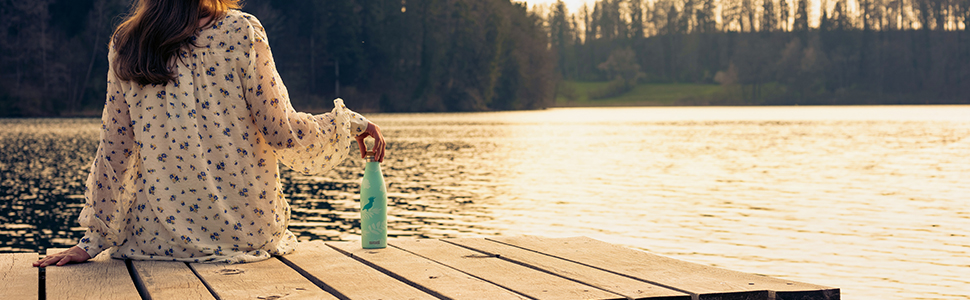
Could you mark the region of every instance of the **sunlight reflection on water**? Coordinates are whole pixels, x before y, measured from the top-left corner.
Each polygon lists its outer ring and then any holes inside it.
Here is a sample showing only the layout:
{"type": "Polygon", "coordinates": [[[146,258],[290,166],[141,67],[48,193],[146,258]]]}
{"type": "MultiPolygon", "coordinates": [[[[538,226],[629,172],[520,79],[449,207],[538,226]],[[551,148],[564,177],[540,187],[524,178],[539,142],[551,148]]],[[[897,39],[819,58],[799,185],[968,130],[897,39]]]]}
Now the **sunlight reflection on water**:
{"type": "MultiPolygon", "coordinates": [[[[593,108],[514,112],[435,114],[385,114],[368,116],[381,126],[389,141],[389,154],[383,166],[388,185],[390,235],[429,238],[529,234],[555,237],[583,235],[694,262],[842,288],[846,299],[966,298],[970,287],[970,243],[965,229],[970,222],[970,205],[965,200],[970,191],[970,106],[852,106],[844,107],[731,107],[593,108]]],[[[0,188],[0,251],[27,251],[72,245],[82,232],[75,220],[81,201],[81,185],[97,141],[97,120],[0,120],[0,188]]],[[[308,176],[284,172],[286,193],[293,208],[291,228],[301,239],[354,240],[358,233],[357,189],[364,163],[353,158],[328,174],[308,176]]]]}

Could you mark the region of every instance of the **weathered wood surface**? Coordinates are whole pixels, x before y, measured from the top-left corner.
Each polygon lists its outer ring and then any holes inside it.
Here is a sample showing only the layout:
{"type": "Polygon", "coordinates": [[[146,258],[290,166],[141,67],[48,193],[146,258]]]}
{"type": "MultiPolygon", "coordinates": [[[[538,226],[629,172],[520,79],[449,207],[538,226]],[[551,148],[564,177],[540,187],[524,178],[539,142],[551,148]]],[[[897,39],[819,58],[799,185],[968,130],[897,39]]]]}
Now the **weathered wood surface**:
{"type": "Polygon", "coordinates": [[[321,289],[294,270],[277,259],[274,258],[257,262],[241,264],[205,263],[190,263],[189,265],[218,299],[338,299],[329,293],[321,289]]]}
{"type": "Polygon", "coordinates": [[[703,296],[710,296],[748,293],[757,298],[768,297],[779,299],[793,298],[798,299],[839,299],[839,290],[822,286],[728,270],[677,260],[611,244],[585,237],[554,239],[530,236],[493,238],[493,240],[525,249],[542,253],[614,273],[703,296]]]}
{"type": "MultiPolygon", "coordinates": [[[[139,299],[140,296],[129,274],[125,261],[112,259],[107,250],[85,263],[46,268],[46,299],[90,299],[117,300],[139,299]]],[[[67,249],[48,249],[46,254],[51,255],[67,249]]]]}
{"type": "MultiPolygon", "coordinates": [[[[394,247],[378,250],[362,249],[358,243],[348,242],[344,243],[329,243],[328,245],[367,264],[399,279],[409,281],[414,285],[423,287],[430,293],[453,299],[490,299],[494,300],[515,299],[528,299],[521,295],[454,269],[394,247]]],[[[395,245],[396,241],[391,239],[390,244],[395,245]]]]}
{"type": "MultiPolygon", "coordinates": [[[[839,289],[715,268],[667,258],[586,238],[495,237],[434,240],[392,239],[386,249],[361,249],[359,242],[303,242],[295,253],[259,262],[234,265],[144,261],[130,261],[130,268],[125,261],[111,259],[106,252],[86,263],[45,268],[46,281],[38,280],[39,270],[30,266],[37,258],[37,254],[0,254],[0,299],[46,299],[65,299],[435,299],[779,299],[825,300],[839,299],[839,289]]],[[[61,251],[53,248],[48,253],[61,251]]]]}
{"type": "Polygon", "coordinates": [[[215,298],[186,263],[182,262],[154,261],[131,261],[132,265],[133,277],[137,280],[135,284],[146,293],[149,298],[156,299],[212,300],[215,298]]]}
{"type": "MultiPolygon", "coordinates": [[[[337,293],[351,299],[438,299],[430,295],[363,264],[327,246],[321,242],[311,242],[301,244],[299,250],[282,258],[298,267],[303,274],[325,285],[337,293]]],[[[356,245],[360,248],[359,241],[356,245]]]]}
{"type": "Polygon", "coordinates": [[[400,240],[391,244],[395,247],[413,253],[461,271],[535,299],[624,299],[623,296],[573,281],[477,252],[438,240],[400,240]]]}
{"type": "Polygon", "coordinates": [[[690,295],[683,292],[655,285],[638,280],[564,260],[540,253],[482,239],[454,239],[445,241],[447,242],[465,247],[506,260],[561,276],[633,299],[656,297],[670,297],[670,299],[690,299],[690,295]]]}
{"type": "Polygon", "coordinates": [[[34,253],[0,254],[0,299],[38,299],[39,287],[38,275],[39,269],[32,267],[32,263],[38,259],[38,254],[34,253]]]}

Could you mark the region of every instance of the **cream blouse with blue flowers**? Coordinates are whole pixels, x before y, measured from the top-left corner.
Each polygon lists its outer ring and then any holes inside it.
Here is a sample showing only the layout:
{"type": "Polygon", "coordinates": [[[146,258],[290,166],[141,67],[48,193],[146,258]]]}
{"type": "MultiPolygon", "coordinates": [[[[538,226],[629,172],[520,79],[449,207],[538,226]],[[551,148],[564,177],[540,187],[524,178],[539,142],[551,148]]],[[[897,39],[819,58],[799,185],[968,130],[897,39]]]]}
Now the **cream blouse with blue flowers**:
{"type": "Polygon", "coordinates": [[[149,260],[172,260],[196,262],[244,262],[261,260],[291,252],[297,243],[294,235],[286,229],[291,211],[282,193],[277,161],[304,173],[324,173],[348,156],[354,138],[366,129],[368,120],[347,109],[340,98],[334,101],[335,108],[330,113],[315,115],[295,112],[276,69],[264,29],[255,17],[233,9],[224,18],[201,30],[196,37],[197,48],[183,50],[175,64],[178,79],[163,85],[143,85],[118,79],[112,68],[116,52],[113,46],[109,52],[108,90],[102,120],[101,141],[87,181],[86,202],[78,221],[89,230],[77,245],[94,257],[105,249],[114,248],[113,257],[149,260]]]}

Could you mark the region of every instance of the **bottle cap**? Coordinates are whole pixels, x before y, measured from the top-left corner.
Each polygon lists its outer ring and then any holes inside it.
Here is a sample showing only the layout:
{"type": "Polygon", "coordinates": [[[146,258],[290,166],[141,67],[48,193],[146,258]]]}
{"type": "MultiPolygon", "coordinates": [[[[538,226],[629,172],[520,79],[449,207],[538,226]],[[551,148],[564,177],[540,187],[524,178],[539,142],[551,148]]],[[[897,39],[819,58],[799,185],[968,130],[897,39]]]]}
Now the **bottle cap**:
{"type": "Polygon", "coordinates": [[[375,151],[371,150],[370,151],[366,151],[365,153],[365,157],[375,157],[376,155],[375,151]]]}

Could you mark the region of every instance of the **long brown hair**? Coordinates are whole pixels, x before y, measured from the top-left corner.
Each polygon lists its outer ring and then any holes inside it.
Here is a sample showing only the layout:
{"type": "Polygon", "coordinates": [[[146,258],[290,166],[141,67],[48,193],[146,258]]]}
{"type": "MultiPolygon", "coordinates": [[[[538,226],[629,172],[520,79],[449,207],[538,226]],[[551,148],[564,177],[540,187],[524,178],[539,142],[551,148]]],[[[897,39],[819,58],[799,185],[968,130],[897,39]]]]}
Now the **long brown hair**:
{"type": "Polygon", "coordinates": [[[131,9],[125,21],[118,26],[113,35],[113,41],[117,51],[114,70],[119,79],[136,82],[143,85],[152,84],[164,84],[175,79],[176,73],[169,67],[174,63],[173,59],[183,47],[195,46],[192,38],[198,30],[209,24],[200,24],[200,19],[211,17],[210,23],[224,16],[229,9],[236,9],[240,7],[239,0],[139,0],[131,9]]]}

